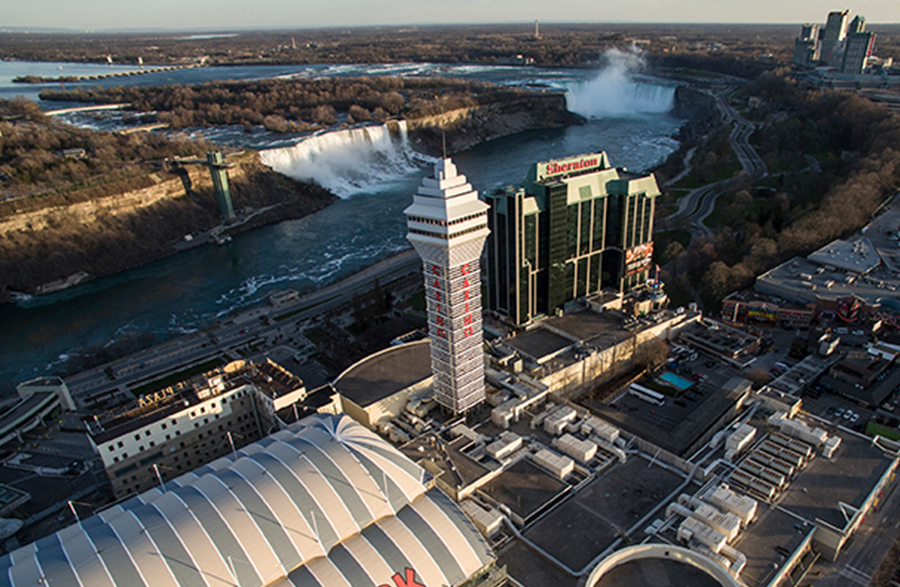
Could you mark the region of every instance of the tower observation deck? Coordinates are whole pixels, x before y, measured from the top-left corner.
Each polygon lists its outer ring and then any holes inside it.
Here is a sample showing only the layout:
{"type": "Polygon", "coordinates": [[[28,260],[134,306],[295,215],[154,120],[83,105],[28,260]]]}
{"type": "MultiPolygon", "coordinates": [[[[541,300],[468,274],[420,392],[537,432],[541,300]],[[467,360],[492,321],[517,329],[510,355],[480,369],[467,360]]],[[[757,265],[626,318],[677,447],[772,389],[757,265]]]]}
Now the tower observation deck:
{"type": "Polygon", "coordinates": [[[408,238],[422,259],[430,338],[435,400],[453,413],[463,413],[485,399],[482,336],[480,257],[488,234],[487,221],[488,205],[479,200],[477,193],[448,157],[435,164],[433,176],[424,178],[414,197],[412,205],[405,210],[408,223],[408,238]]]}

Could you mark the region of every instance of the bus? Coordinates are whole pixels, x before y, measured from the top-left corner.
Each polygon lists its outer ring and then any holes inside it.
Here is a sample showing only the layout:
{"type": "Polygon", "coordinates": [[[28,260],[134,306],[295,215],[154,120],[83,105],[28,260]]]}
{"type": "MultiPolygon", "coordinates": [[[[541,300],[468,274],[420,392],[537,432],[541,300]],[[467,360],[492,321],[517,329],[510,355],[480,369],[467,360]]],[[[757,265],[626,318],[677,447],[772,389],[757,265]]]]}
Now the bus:
{"type": "Polygon", "coordinates": [[[629,394],[634,396],[647,402],[659,406],[665,405],[665,396],[662,394],[637,384],[631,384],[629,387],[629,394]]]}

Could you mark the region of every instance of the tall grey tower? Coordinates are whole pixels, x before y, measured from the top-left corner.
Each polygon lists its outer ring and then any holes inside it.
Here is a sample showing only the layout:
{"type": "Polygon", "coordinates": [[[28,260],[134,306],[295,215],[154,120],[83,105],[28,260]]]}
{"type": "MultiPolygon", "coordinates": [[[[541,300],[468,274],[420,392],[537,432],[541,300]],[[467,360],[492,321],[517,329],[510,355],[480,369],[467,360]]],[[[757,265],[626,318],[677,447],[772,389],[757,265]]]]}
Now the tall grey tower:
{"type": "Polygon", "coordinates": [[[433,177],[425,177],[414,196],[413,204],[405,210],[408,223],[408,238],[423,261],[435,399],[439,404],[455,413],[463,413],[485,399],[482,336],[480,257],[489,231],[487,227],[487,204],[479,200],[477,193],[448,157],[435,164],[433,177]]]}

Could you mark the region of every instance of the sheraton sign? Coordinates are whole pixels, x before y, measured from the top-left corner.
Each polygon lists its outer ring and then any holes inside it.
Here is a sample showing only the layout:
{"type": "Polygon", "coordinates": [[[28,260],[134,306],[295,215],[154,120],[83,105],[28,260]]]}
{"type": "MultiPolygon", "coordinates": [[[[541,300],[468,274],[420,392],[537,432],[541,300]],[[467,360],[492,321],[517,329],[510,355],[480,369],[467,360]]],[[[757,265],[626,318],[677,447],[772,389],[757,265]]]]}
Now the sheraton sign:
{"type": "Polygon", "coordinates": [[[552,161],[537,164],[536,177],[537,180],[568,173],[596,169],[600,169],[608,167],[604,153],[592,154],[582,155],[568,159],[552,161]]]}

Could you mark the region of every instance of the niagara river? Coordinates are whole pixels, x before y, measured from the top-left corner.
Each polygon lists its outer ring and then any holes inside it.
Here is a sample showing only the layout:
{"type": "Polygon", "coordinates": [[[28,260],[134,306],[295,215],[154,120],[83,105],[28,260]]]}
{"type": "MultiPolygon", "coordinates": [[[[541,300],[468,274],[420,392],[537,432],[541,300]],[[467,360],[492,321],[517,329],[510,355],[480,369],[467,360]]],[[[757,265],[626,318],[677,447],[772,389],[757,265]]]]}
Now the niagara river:
{"type": "MultiPolygon", "coordinates": [[[[7,395],[18,382],[62,369],[70,354],[91,347],[103,347],[130,333],[150,332],[160,341],[193,331],[238,309],[262,303],[272,292],[289,288],[306,293],[332,283],[408,248],[403,211],[433,160],[411,148],[402,123],[399,132],[390,133],[385,126],[372,125],[321,133],[307,137],[286,137],[261,132],[247,135],[232,128],[196,129],[196,134],[212,140],[260,150],[262,161],[279,172],[302,181],[315,181],[341,197],[334,205],[304,218],[263,227],[236,236],[227,246],[195,248],[156,262],[46,296],[17,298],[17,302],[0,307],[0,358],[0,390],[7,395]]],[[[612,164],[634,170],[649,170],[679,147],[674,135],[683,122],[670,115],[676,88],[665,81],[633,74],[629,63],[614,60],[601,71],[463,65],[453,66],[423,64],[207,68],[147,75],[116,82],[149,85],[202,82],[212,79],[380,75],[438,75],[487,81],[516,87],[566,91],[568,108],[588,120],[584,125],[548,130],[533,130],[487,142],[452,157],[479,193],[521,182],[533,162],[605,150],[612,164]]],[[[23,64],[0,63],[0,97],[9,97],[19,91],[8,82],[23,64]]],[[[98,128],[118,123],[113,119],[71,117],[68,123],[98,128]]],[[[60,70],[65,64],[28,64],[35,67],[60,70]]]]}

